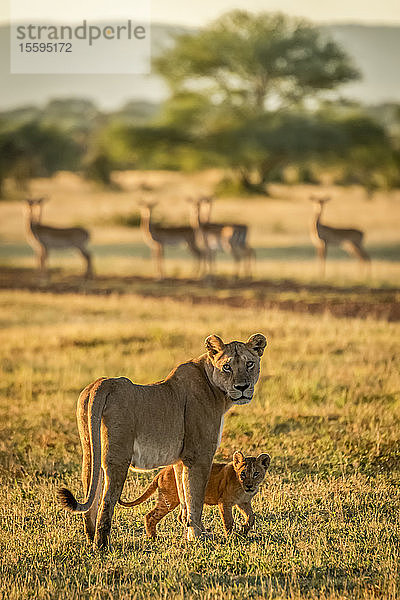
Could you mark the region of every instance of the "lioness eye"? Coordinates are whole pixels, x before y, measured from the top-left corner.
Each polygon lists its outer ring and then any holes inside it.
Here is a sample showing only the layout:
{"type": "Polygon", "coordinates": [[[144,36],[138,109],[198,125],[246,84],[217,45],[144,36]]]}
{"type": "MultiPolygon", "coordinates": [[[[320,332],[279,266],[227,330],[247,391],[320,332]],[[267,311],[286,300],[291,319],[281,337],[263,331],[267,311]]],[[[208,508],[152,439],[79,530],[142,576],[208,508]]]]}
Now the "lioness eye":
{"type": "Polygon", "coordinates": [[[253,474],[253,478],[255,478],[259,476],[259,472],[254,472],[253,474]]]}
{"type": "Polygon", "coordinates": [[[242,480],[244,480],[246,476],[246,475],[243,471],[240,476],[242,480]]]}
{"type": "Polygon", "coordinates": [[[226,372],[231,372],[231,365],[230,367],[229,363],[225,363],[222,368],[226,372]]]}
{"type": "Polygon", "coordinates": [[[247,369],[250,370],[253,368],[255,363],[252,361],[248,361],[246,367],[247,365],[247,369]]]}

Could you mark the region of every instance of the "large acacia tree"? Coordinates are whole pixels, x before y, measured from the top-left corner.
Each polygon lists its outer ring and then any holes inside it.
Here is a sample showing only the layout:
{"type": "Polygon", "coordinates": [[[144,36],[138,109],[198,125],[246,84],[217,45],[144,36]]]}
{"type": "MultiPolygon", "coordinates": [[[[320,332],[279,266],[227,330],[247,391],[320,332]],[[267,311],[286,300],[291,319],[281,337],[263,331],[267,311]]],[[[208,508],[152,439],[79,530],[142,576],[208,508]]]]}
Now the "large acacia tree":
{"type": "Polygon", "coordinates": [[[315,107],[319,97],[330,97],[337,87],[360,76],[348,56],[337,44],[323,36],[317,28],[305,21],[271,13],[252,14],[238,10],[226,14],[206,28],[194,34],[179,35],[172,46],[154,61],[155,70],[168,82],[171,93],[157,127],[181,129],[192,139],[197,149],[217,156],[220,161],[238,172],[247,187],[255,184],[259,189],[267,181],[271,169],[295,157],[319,152],[331,142],[334,146],[338,142],[335,130],[310,115],[310,108],[315,107]]]}
{"type": "Polygon", "coordinates": [[[195,90],[206,94],[215,102],[229,101],[232,105],[255,111],[296,104],[323,91],[331,90],[360,76],[347,55],[336,43],[322,35],[318,29],[305,21],[274,13],[251,14],[244,11],[237,10],[224,15],[208,27],[193,35],[187,34],[176,36],[175,45],[154,60],[155,69],[167,80],[173,94],[195,90]]]}

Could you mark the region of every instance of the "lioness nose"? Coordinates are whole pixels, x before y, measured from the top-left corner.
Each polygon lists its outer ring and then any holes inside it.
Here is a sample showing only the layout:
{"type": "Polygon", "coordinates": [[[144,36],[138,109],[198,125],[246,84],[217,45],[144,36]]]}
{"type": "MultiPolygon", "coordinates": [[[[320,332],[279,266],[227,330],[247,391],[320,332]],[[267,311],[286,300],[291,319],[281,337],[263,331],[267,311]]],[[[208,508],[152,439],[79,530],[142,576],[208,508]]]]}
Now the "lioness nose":
{"type": "Polygon", "coordinates": [[[249,384],[247,383],[245,384],[236,384],[235,383],[234,388],[242,392],[244,392],[249,386],[249,384]]]}

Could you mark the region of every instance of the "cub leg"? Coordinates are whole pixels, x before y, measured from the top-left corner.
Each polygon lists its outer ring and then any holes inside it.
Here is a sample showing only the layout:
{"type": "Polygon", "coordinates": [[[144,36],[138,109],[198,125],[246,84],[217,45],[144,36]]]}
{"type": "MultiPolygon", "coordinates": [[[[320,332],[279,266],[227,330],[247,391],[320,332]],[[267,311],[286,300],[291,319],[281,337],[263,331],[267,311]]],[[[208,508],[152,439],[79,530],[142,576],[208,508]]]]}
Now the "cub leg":
{"type": "Polygon", "coordinates": [[[234,523],[232,511],[232,505],[228,504],[220,503],[218,506],[219,510],[223,523],[225,531],[227,537],[232,531],[234,523]]]}
{"type": "Polygon", "coordinates": [[[178,503],[174,501],[169,502],[165,497],[164,493],[159,493],[158,502],[154,509],[149,512],[145,517],[145,526],[146,532],[148,537],[152,538],[156,538],[157,533],[156,529],[157,525],[166,515],[177,507],[178,503]]]}
{"type": "Polygon", "coordinates": [[[240,511],[243,515],[247,517],[245,523],[241,529],[240,533],[246,535],[253,526],[255,521],[255,519],[251,504],[251,502],[244,502],[237,505],[240,511]]]}
{"type": "Polygon", "coordinates": [[[183,472],[183,481],[186,503],[188,514],[187,525],[188,523],[187,537],[188,541],[192,541],[196,538],[202,535],[203,531],[202,520],[202,513],[206,488],[211,468],[212,458],[206,463],[202,463],[188,466],[184,465],[183,472]]]}

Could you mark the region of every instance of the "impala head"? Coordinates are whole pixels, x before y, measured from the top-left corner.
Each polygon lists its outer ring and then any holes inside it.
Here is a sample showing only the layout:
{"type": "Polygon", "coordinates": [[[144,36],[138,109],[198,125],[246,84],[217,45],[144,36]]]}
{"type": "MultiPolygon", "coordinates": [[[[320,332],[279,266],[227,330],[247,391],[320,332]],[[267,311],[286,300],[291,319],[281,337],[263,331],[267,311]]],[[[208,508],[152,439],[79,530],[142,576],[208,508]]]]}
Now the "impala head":
{"type": "Polygon", "coordinates": [[[240,484],[243,489],[246,493],[255,494],[264,479],[270,463],[271,457],[264,452],[256,457],[245,457],[242,452],[236,451],[233,456],[233,466],[240,484]]]}
{"type": "Polygon", "coordinates": [[[42,211],[42,206],[44,202],[48,201],[48,197],[41,197],[39,198],[26,198],[25,203],[28,209],[28,216],[32,222],[40,223],[41,219],[42,211]]]}
{"type": "Polygon", "coordinates": [[[227,395],[233,403],[239,405],[249,403],[253,397],[255,384],[258,380],[260,372],[260,361],[267,343],[265,336],[259,333],[253,335],[245,342],[234,341],[225,344],[219,336],[211,335],[205,340],[209,361],[209,376],[213,384],[227,395]]]}
{"type": "Polygon", "coordinates": [[[153,200],[142,200],[138,202],[138,205],[142,214],[146,216],[150,216],[154,208],[158,203],[157,201],[153,200]]]}
{"type": "Polygon", "coordinates": [[[214,197],[210,195],[203,194],[197,199],[197,203],[199,218],[199,220],[202,215],[201,221],[204,223],[209,223],[211,216],[212,205],[214,201],[214,197]]]}
{"type": "Polygon", "coordinates": [[[192,207],[193,211],[191,221],[193,227],[197,227],[201,224],[208,223],[210,220],[211,207],[213,200],[212,196],[202,195],[195,198],[191,197],[186,198],[186,200],[192,207]]]}
{"type": "Polygon", "coordinates": [[[330,201],[331,198],[328,196],[321,196],[310,195],[309,199],[314,205],[315,210],[319,212],[321,212],[326,202],[330,201]]]}

